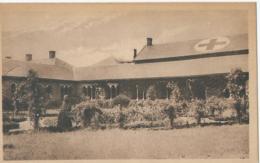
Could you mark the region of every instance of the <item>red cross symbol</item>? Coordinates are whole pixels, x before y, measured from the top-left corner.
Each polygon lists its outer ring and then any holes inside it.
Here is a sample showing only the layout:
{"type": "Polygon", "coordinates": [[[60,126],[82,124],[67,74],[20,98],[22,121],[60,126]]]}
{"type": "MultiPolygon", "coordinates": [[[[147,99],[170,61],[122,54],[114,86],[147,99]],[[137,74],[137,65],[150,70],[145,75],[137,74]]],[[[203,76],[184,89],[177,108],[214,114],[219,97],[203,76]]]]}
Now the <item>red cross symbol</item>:
{"type": "Polygon", "coordinates": [[[206,46],[206,50],[214,50],[212,49],[216,46],[214,45],[219,45],[226,44],[226,42],[224,41],[219,41],[219,43],[217,39],[211,39],[209,43],[207,44],[200,44],[197,46],[202,47],[206,46]]]}
{"type": "Polygon", "coordinates": [[[200,51],[212,51],[224,48],[225,47],[230,43],[230,40],[228,38],[224,37],[215,37],[217,38],[212,38],[203,40],[196,44],[195,46],[195,50],[200,51]]]}

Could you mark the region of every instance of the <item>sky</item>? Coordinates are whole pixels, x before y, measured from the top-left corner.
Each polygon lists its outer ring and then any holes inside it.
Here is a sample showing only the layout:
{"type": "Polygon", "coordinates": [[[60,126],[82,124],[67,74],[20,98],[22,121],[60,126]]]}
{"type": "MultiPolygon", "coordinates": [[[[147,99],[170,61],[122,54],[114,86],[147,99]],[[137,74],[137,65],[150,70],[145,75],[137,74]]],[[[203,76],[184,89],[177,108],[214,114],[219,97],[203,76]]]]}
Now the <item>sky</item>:
{"type": "Polygon", "coordinates": [[[198,7],[192,8],[170,5],[150,5],[146,4],[134,5],[121,5],[111,4],[107,5],[89,4],[74,5],[70,4],[64,5],[38,5],[24,4],[22,5],[8,5],[2,6],[2,52],[3,56],[11,56],[13,59],[24,60],[27,53],[33,54],[33,59],[39,59],[48,58],[48,51],[55,50],[58,57],[75,66],[89,66],[111,56],[115,57],[120,60],[131,60],[133,57],[133,49],[136,48],[139,52],[146,43],[146,37],[153,37],[153,44],[158,44],[219,36],[234,35],[243,33],[247,33],[248,16],[246,10],[236,9],[219,9],[198,7]]]}

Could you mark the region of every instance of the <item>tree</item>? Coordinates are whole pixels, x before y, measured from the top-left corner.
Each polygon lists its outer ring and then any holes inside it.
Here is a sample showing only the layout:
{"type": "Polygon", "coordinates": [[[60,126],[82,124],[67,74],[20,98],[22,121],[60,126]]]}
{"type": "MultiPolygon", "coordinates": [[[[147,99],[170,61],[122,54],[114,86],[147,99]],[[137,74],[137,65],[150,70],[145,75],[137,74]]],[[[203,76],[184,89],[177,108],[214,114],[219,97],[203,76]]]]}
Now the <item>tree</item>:
{"type": "Polygon", "coordinates": [[[39,80],[37,72],[31,69],[28,72],[27,76],[25,81],[21,82],[18,86],[17,91],[16,89],[15,95],[16,97],[27,101],[28,105],[28,114],[29,120],[33,121],[34,127],[34,129],[38,129],[39,127],[39,119],[41,115],[41,108],[44,104],[44,102],[43,98],[45,93],[43,87],[39,82],[39,80]]]}
{"type": "Polygon", "coordinates": [[[172,99],[176,102],[181,102],[179,101],[183,100],[183,95],[182,97],[181,91],[177,84],[178,83],[173,83],[169,86],[168,84],[168,86],[171,90],[171,97],[170,95],[171,99],[172,99]]]}
{"type": "Polygon", "coordinates": [[[147,90],[147,98],[151,100],[155,100],[157,98],[157,94],[155,85],[153,85],[149,86],[149,88],[147,90]]]}
{"type": "Polygon", "coordinates": [[[228,81],[226,88],[229,92],[230,97],[234,99],[235,101],[235,105],[234,105],[237,112],[237,117],[240,124],[243,113],[245,113],[246,109],[246,105],[243,106],[243,103],[246,104],[246,99],[247,101],[246,94],[246,83],[248,79],[247,75],[240,69],[238,68],[231,70],[231,71],[226,77],[228,81]]]}
{"type": "Polygon", "coordinates": [[[130,102],[130,98],[127,96],[123,94],[121,94],[117,96],[112,100],[112,104],[113,106],[120,105],[120,107],[127,107],[128,106],[130,102]]]}
{"type": "Polygon", "coordinates": [[[174,120],[176,117],[176,109],[173,105],[169,105],[164,109],[166,110],[164,110],[168,117],[170,121],[171,128],[173,129],[174,127],[174,120]]]}

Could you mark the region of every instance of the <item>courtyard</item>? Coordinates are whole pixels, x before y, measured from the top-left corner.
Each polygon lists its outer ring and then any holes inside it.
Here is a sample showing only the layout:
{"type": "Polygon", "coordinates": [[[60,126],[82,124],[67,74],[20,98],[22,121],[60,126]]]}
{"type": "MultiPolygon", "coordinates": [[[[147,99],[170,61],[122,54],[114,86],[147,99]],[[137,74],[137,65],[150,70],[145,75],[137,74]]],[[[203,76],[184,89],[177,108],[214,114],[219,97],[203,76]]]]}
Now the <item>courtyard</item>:
{"type": "Polygon", "coordinates": [[[70,132],[62,132],[64,133],[54,132],[26,133],[14,135],[4,135],[3,139],[4,149],[4,160],[35,160],[58,159],[180,159],[191,158],[196,159],[215,158],[236,158],[245,159],[249,157],[249,129],[248,125],[242,125],[234,124],[236,125],[213,126],[178,129],[169,130],[169,129],[162,130],[148,129],[125,130],[121,129],[117,129],[95,130],[86,128],[70,132]]]}

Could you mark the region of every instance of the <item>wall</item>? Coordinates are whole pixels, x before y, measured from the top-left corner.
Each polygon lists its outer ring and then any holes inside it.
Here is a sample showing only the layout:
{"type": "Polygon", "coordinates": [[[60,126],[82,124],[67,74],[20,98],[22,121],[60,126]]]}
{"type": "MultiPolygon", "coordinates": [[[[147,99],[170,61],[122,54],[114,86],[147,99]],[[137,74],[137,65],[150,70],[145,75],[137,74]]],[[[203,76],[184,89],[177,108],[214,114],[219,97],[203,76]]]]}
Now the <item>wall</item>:
{"type": "MultiPolygon", "coordinates": [[[[70,96],[73,102],[74,103],[78,103],[81,98],[84,95],[83,90],[83,86],[86,86],[88,84],[92,85],[96,85],[95,88],[102,88],[104,91],[104,98],[109,99],[111,94],[110,93],[110,89],[107,83],[118,84],[116,91],[113,95],[113,97],[119,94],[124,94],[133,99],[137,99],[137,90],[136,86],[138,85],[138,99],[146,99],[146,91],[150,85],[156,85],[157,94],[158,98],[162,99],[166,99],[169,94],[167,90],[166,86],[168,82],[172,81],[178,85],[185,99],[190,100],[192,95],[203,94],[207,98],[211,96],[223,96],[223,91],[226,85],[227,81],[225,77],[227,75],[221,74],[223,75],[213,75],[201,77],[185,78],[178,78],[156,79],[132,80],[108,81],[80,81],[82,82],[56,80],[42,79],[40,81],[44,86],[48,86],[48,85],[52,87],[51,98],[53,101],[57,101],[61,103],[63,96],[61,89],[61,87],[67,86],[70,87],[70,96]],[[187,80],[192,79],[198,83],[192,85],[192,91],[187,84],[187,80]],[[197,85],[199,83],[200,86],[197,85]]],[[[14,84],[18,85],[25,78],[7,77],[2,77],[3,87],[3,97],[7,97],[11,99],[12,94],[11,91],[11,85],[14,84]]],[[[95,100],[95,92],[93,97],[95,100]]]]}
{"type": "MultiPolygon", "coordinates": [[[[77,89],[77,83],[76,83],[72,81],[66,81],[54,80],[44,79],[40,79],[40,83],[46,88],[48,86],[50,86],[52,91],[50,93],[51,100],[56,102],[59,104],[61,104],[62,99],[61,88],[63,86],[71,86],[71,89],[70,96],[76,99],[78,94],[77,89]]],[[[11,85],[14,84],[16,85],[16,88],[23,80],[24,82],[25,78],[7,77],[3,77],[5,78],[2,78],[2,82],[3,86],[2,91],[3,91],[3,95],[5,98],[12,99],[13,94],[11,90],[11,85]]]]}

